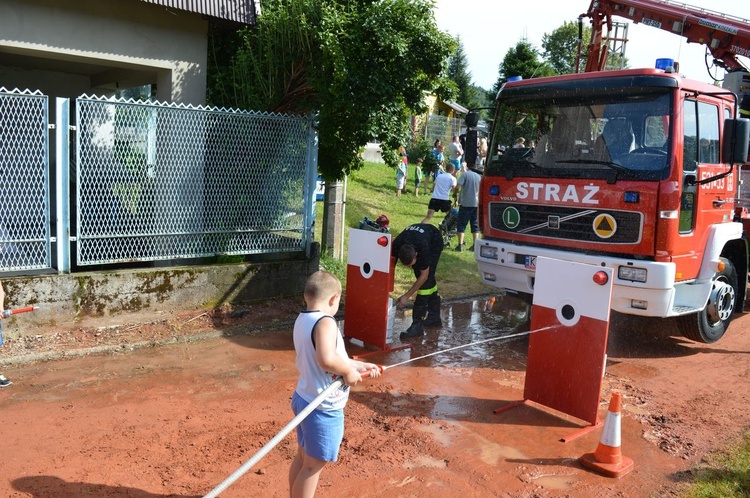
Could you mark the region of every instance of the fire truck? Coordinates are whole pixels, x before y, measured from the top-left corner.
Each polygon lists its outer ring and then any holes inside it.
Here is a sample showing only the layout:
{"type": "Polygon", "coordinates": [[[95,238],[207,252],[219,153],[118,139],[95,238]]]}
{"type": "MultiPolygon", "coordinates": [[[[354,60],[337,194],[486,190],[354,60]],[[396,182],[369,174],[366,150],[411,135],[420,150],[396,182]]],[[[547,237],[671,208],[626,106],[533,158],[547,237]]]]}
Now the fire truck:
{"type": "Polygon", "coordinates": [[[750,120],[740,117],[750,101],[741,107],[740,100],[750,87],[750,80],[737,57],[750,54],[750,21],[668,1],[646,0],[594,0],[585,16],[592,20],[592,34],[584,73],[530,79],[510,78],[498,92],[488,155],[481,184],[479,214],[482,237],[475,245],[475,258],[482,281],[530,300],[533,295],[537,257],[547,257],[613,269],[612,309],[619,313],[674,320],[679,333],[692,340],[712,344],[725,334],[734,313],[742,312],[746,297],[750,220],[742,194],[742,166],[748,163],[750,120]],[[670,59],[659,59],[659,67],[603,71],[607,53],[603,29],[617,16],[669,31],[706,46],[717,64],[729,70],[727,78],[735,87],[728,89],[681,77],[670,59]],[[511,144],[524,135],[527,147],[500,148],[511,144]]]}

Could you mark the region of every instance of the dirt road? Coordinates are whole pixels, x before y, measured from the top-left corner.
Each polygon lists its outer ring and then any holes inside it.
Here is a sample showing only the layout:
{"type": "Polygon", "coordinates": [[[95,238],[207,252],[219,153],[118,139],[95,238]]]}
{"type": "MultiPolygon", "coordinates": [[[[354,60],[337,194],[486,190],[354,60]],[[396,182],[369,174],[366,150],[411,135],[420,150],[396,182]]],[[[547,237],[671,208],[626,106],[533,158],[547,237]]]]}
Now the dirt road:
{"type": "MultiPolygon", "coordinates": [[[[608,360],[601,400],[602,420],[612,389],[623,392],[622,451],[636,462],[634,471],[621,479],[605,478],[584,469],[576,459],[598,445],[599,429],[566,444],[558,441],[584,424],[526,405],[498,415],[493,410],[522,398],[527,340],[491,341],[388,370],[382,377],[356,386],[347,409],[347,426],[340,461],[323,471],[318,496],[325,497],[606,497],[677,496],[690,471],[709,452],[726,444],[750,425],[750,315],[737,318],[726,337],[714,345],[695,344],[638,322],[615,318],[608,349],[608,360]]],[[[15,384],[0,391],[2,474],[0,497],[201,497],[248,459],[292,418],[289,402],[296,380],[290,326],[279,329],[213,338],[134,350],[118,346],[117,352],[63,360],[7,365],[1,369],[15,384]]],[[[498,298],[491,307],[484,300],[444,304],[444,327],[415,342],[413,349],[379,354],[369,360],[387,364],[510,332],[524,313],[512,310],[511,298],[498,298]]],[[[288,497],[287,472],[296,447],[290,435],[222,497],[288,497]]],[[[272,318],[257,311],[236,319],[183,318],[181,327],[137,329],[145,341],[232,326],[246,331],[290,312],[281,305],[272,318]]],[[[60,335],[60,342],[115,341],[134,342],[127,334],[78,330],[60,335]]],[[[396,320],[396,334],[408,326],[408,318],[396,320]]],[[[350,353],[363,352],[353,344],[350,353]]]]}

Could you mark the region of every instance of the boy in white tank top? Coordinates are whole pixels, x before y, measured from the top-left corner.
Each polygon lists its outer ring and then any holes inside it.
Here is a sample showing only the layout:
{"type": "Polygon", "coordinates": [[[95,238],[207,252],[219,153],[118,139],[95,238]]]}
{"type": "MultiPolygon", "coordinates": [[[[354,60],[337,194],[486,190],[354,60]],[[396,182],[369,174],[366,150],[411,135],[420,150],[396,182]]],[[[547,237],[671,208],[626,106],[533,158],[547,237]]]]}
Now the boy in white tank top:
{"type": "Polygon", "coordinates": [[[304,294],[306,309],[298,317],[295,323],[293,335],[296,357],[296,365],[300,375],[292,401],[295,416],[339,377],[343,377],[345,386],[333,392],[297,426],[298,451],[289,470],[290,497],[295,498],[309,498],[314,496],[320,474],[328,461],[337,461],[338,451],[343,438],[344,424],[343,409],[348,399],[350,385],[355,385],[362,380],[362,373],[370,370],[370,378],[378,377],[380,373],[377,365],[350,359],[345,349],[344,341],[334,317],[338,310],[341,296],[341,284],[335,276],[327,272],[318,271],[308,278],[304,294]]]}

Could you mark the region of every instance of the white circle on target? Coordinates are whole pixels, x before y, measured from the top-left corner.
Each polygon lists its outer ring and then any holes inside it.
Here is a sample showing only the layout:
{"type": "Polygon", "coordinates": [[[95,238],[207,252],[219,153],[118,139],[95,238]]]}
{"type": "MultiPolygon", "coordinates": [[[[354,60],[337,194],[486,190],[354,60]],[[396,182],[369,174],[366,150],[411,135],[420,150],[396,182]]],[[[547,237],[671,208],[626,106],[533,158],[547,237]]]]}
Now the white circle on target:
{"type": "Polygon", "coordinates": [[[560,302],[555,309],[556,317],[560,323],[566,326],[573,326],[577,324],[581,316],[577,305],[572,301],[567,299],[560,302]]]}
{"type": "Polygon", "coordinates": [[[371,278],[374,272],[374,270],[371,264],[370,263],[365,261],[360,266],[360,272],[362,276],[366,279],[367,279],[371,278]]]}

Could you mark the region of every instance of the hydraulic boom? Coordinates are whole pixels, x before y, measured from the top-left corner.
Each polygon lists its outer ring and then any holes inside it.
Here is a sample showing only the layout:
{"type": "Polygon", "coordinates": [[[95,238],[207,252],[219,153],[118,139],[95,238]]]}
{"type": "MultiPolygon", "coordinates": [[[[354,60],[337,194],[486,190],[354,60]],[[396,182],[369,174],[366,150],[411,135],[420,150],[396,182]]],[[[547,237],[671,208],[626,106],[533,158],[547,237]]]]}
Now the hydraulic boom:
{"type": "Polygon", "coordinates": [[[750,57],[750,21],[742,18],[667,0],[592,0],[589,10],[580,17],[590,17],[592,24],[591,35],[585,72],[604,71],[608,53],[608,45],[603,43],[605,24],[608,32],[612,30],[612,17],[616,16],[667,31],[686,38],[689,43],[698,43],[706,46],[712,55],[715,64],[729,71],[741,70],[747,71],[746,67],[738,60],[737,56],[750,57]]]}

